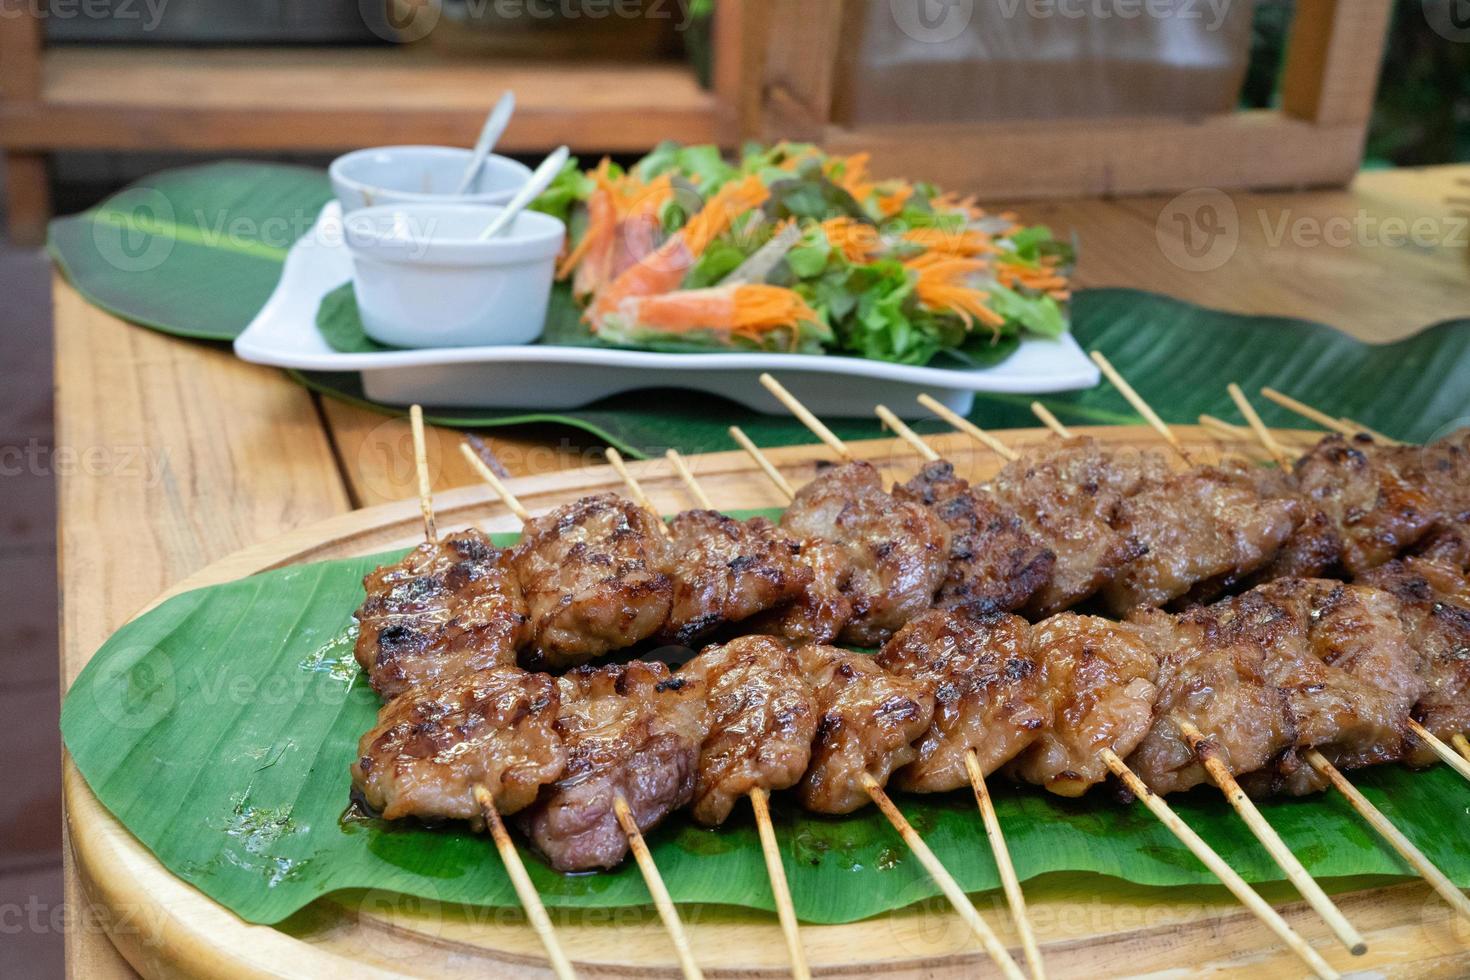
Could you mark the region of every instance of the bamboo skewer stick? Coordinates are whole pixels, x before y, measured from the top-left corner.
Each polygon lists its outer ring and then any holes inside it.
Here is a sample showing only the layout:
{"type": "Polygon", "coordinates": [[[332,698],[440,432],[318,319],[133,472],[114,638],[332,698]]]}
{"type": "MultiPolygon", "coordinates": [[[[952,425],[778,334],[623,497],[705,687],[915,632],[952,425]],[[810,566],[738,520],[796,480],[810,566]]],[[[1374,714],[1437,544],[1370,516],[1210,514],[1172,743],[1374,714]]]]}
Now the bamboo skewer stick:
{"type": "Polygon", "coordinates": [[[614,813],[628,840],[631,851],[645,881],[664,926],[673,942],[683,975],[688,980],[703,980],[703,974],[693,956],[691,947],[676,908],[633,816],[623,796],[619,793],[614,799],[614,813]]]}
{"type": "Polygon", "coordinates": [[[1451,743],[1467,761],[1470,761],[1470,742],[1463,733],[1456,733],[1451,738],[1451,743]]]}
{"type": "Polygon", "coordinates": [[[1366,942],[1301,864],[1238,784],[1230,770],[1215,754],[1214,748],[1193,723],[1176,718],[1176,724],[1192,750],[1241,818],[1296,888],[1346,947],[1355,955],[1366,953],[1366,942]]]}
{"type": "Polygon", "coordinates": [[[1132,406],[1165,440],[1187,464],[1193,465],[1193,461],[1173,432],[1112,365],[1100,351],[1093,351],[1090,356],[1109,380],[1132,406]]]}
{"type": "MultiPolygon", "coordinates": [[[[546,952],[553,970],[558,977],[567,980],[577,976],[556,937],[551,922],[495,806],[493,796],[486,786],[475,784],[472,790],[509,877],[531,924],[546,952]]],[[[425,537],[430,544],[437,543],[437,536],[431,485],[428,474],[426,447],[421,406],[414,404],[410,411],[415,466],[420,507],[423,518],[425,537]]],[[[476,461],[485,466],[476,455],[476,461]]]]}
{"type": "Polygon", "coordinates": [[[432,490],[428,469],[423,415],[421,405],[413,404],[410,410],[411,429],[417,487],[426,541],[432,544],[437,542],[437,533],[432,502],[432,490]]]}
{"type": "Polygon", "coordinates": [[[1072,433],[1058,420],[1056,416],[1039,401],[1032,401],[1029,408],[1047,428],[1062,439],[1072,439],[1072,433]]]}
{"type": "Polygon", "coordinates": [[[519,899],[534,930],[540,938],[555,974],[561,980],[574,980],[576,974],[569,960],[556,939],[552,924],[510,836],[495,806],[492,795],[483,785],[474,785],[473,792],[519,899]]]}
{"type": "Polygon", "coordinates": [[[1353,427],[1270,387],[1262,387],[1261,392],[1263,397],[1330,430],[1346,436],[1356,435],[1356,431],[1353,427]]]}
{"type": "MultiPolygon", "coordinates": [[[[614,801],[615,814],[629,841],[629,845],[666,929],[675,947],[686,980],[702,980],[702,974],[694,961],[678,915],[651,855],[624,800],[619,795],[614,801]]],[[[530,520],[530,513],[466,442],[460,448],[465,457],[480,476],[486,480],[509,508],[523,523],[530,520]]]]}
{"type": "Polygon", "coordinates": [[[761,384],[769,391],[811,431],[844,461],[850,461],[854,458],[849,448],[823,423],[772,376],[768,373],[762,373],[759,378],[761,384]]]}
{"type": "Polygon", "coordinates": [[[1244,905],[1316,973],[1322,980],[1334,980],[1340,976],[1284,919],[1271,905],[1267,902],[1170,808],[1162,798],[1153,793],[1113,750],[1104,748],[1101,756],[1110,769],[1123,783],[1244,905]]]}
{"type": "Polygon", "coordinates": [[[666,456],[674,467],[676,472],[684,483],[701,508],[708,510],[713,510],[714,506],[702,487],[695,478],[686,461],[677,450],[671,448],[666,451],[666,456]]]}
{"type": "Polygon", "coordinates": [[[1238,384],[1231,382],[1226,389],[1245,418],[1254,436],[1272,457],[1283,471],[1289,472],[1292,467],[1292,458],[1265,426],[1259,415],[1244,394],[1238,384]]]}
{"type": "Polygon", "coordinates": [[[811,975],[800,936],[798,922],[768,805],[768,795],[764,789],[757,787],[749,792],[764,857],[780,923],[788,950],[788,955],[794,980],[810,980],[811,975]]]}
{"type": "MultiPolygon", "coordinates": [[[[793,975],[798,980],[808,980],[810,973],[799,934],[798,920],[796,915],[769,810],[767,793],[762,787],[755,787],[748,792],[755,816],[760,840],[780,923],[787,944],[793,975]]],[[[670,448],[668,455],[690,491],[707,509],[712,509],[707,496],[678,452],[670,448]]],[[[641,505],[648,509],[649,505],[636,481],[624,466],[619,471],[641,505]]]]}
{"type": "Polygon", "coordinates": [[[939,886],[953,907],[978,938],[987,953],[1006,976],[1012,980],[1024,980],[1024,975],[994,932],[981,916],[962,888],[929,848],[888,796],[881,786],[870,774],[863,773],[862,785],[882,813],[890,822],[921,864],[939,886]]]}
{"type": "Polygon", "coordinates": [[[789,501],[795,499],[795,490],[769,459],[738,426],[731,426],[728,433],[757,464],[766,476],[789,501]]]}
{"type": "Polygon", "coordinates": [[[919,403],[933,412],[953,427],[969,436],[995,452],[1008,462],[1014,461],[1019,458],[1019,454],[981,428],[947,407],[928,394],[921,394],[916,397],[919,403]]]}
{"type": "Polygon", "coordinates": [[[514,494],[473,450],[469,443],[463,443],[460,448],[463,455],[477,473],[495,492],[510,511],[524,524],[531,520],[532,516],[514,494]]]}
{"type": "Polygon", "coordinates": [[[915,449],[926,462],[937,461],[942,457],[933,449],[924,440],[885,406],[880,404],[875,409],[875,413],[887,428],[915,449]]]}
{"type": "Polygon", "coordinates": [[[1461,916],[1470,919],[1470,900],[1386,817],[1328,760],[1317,749],[1310,749],[1304,755],[1305,760],[1319,773],[1328,779],[1365,821],[1390,844],[1399,855],[1461,916]]]}
{"type": "Polygon", "coordinates": [[[1198,423],[1201,427],[1211,431],[1216,436],[1227,440],[1240,441],[1250,441],[1255,437],[1248,428],[1232,424],[1209,414],[1201,414],[1198,418],[1198,423]]]}
{"type": "Polygon", "coordinates": [[[967,771],[1012,915],[1033,980],[1045,980],[1044,964],[1026,906],[1023,893],[994,807],[976,751],[970,748],[965,757],[967,771]]]}
{"type": "Polygon", "coordinates": [[[1461,757],[1458,753],[1415,720],[1409,719],[1408,726],[1411,732],[1427,744],[1438,757],[1466,779],[1470,781],[1470,761],[1461,757]]]}
{"type": "Polygon", "coordinates": [[[632,499],[643,509],[654,516],[665,538],[672,538],[672,532],[658,510],[647,496],[641,485],[631,473],[618,450],[609,446],[605,453],[607,459],[624,482],[632,499]]]}

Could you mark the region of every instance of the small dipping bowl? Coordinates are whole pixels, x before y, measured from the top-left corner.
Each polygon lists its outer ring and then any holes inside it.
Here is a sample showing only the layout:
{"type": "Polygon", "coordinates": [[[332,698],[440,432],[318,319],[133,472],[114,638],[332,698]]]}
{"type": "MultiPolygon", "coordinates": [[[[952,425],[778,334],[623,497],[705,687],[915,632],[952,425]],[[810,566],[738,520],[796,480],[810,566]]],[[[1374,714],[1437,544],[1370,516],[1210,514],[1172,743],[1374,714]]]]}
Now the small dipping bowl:
{"type": "Polygon", "coordinates": [[[493,205],[506,203],[530,177],[532,171],[521,162],[492,154],[486,160],[475,182],[466,194],[455,194],[472,157],[472,150],[452,147],[407,145],[364,149],[345,154],[332,162],[328,171],[334,192],[345,213],[368,207],[396,204],[451,203],[493,205]]]}
{"type": "Polygon", "coordinates": [[[344,217],[345,240],[353,259],[356,297],[365,334],[380,343],[407,348],[520,345],[534,341],[543,331],[556,262],[566,229],[560,220],[531,210],[520,213],[507,229],[488,242],[476,239],[503,208],[453,204],[368,207],[344,217]]]}

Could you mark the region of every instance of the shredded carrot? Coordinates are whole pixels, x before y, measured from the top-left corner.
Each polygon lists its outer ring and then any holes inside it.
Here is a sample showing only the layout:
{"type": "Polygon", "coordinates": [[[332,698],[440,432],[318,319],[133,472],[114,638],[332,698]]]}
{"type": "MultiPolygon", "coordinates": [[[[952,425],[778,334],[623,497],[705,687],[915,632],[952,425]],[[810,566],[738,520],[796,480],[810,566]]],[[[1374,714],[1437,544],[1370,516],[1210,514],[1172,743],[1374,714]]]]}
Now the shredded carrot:
{"type": "Polygon", "coordinates": [[[769,191],[758,176],[752,175],[738,181],[732,181],[720,189],[685,225],[680,234],[685,247],[691,255],[697,257],[703,253],[711,241],[726,230],[742,215],[763,204],[769,196],[769,191]]]}
{"type": "Polygon", "coordinates": [[[875,199],[880,214],[884,217],[891,217],[901,212],[904,206],[914,193],[912,185],[899,181],[890,181],[876,190],[875,199]]]}
{"type": "Polygon", "coordinates": [[[967,329],[973,329],[976,319],[990,327],[997,337],[1005,319],[985,304],[989,294],[968,284],[969,277],[984,268],[986,263],[980,260],[959,258],[931,252],[918,256],[904,264],[916,274],[915,291],[921,304],[930,310],[953,313],[965,323],[967,329]]]}
{"type": "Polygon", "coordinates": [[[840,252],[850,262],[856,264],[868,264],[883,251],[883,243],[877,227],[846,216],[840,216],[823,221],[820,227],[829,245],[840,252]]]}
{"type": "Polygon", "coordinates": [[[868,176],[869,153],[863,152],[844,157],[831,157],[824,170],[826,176],[846,191],[857,201],[863,202],[873,190],[873,185],[868,176]]]}
{"type": "Polygon", "coordinates": [[[990,236],[980,231],[968,228],[951,231],[941,228],[916,228],[903,233],[900,239],[911,244],[923,247],[926,251],[954,257],[971,258],[980,254],[994,253],[996,249],[990,236]]]}
{"type": "Polygon", "coordinates": [[[1065,276],[1058,274],[1050,263],[1039,269],[1016,263],[1001,261],[997,263],[995,274],[997,281],[1006,286],[1012,288],[1019,286],[1038,291],[1047,291],[1069,288],[1069,281],[1065,276]]]}

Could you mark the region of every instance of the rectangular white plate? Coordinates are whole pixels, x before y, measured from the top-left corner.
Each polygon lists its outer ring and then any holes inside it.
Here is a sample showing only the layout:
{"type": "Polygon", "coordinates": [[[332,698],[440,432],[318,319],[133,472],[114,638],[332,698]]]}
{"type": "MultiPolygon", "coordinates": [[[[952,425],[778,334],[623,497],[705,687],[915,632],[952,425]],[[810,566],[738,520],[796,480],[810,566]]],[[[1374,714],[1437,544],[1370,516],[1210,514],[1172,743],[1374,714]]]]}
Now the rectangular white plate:
{"type": "Polygon", "coordinates": [[[351,278],[352,264],[342,239],[340,207],[334,201],[325,207],[313,229],[290,249],[281,279],[266,305],[233,344],[238,357],[255,363],[309,371],[361,372],[366,397],[386,404],[478,408],[573,409],[618,392],[648,388],[674,388],[721,395],[764,413],[785,414],[785,410],[756,380],[761,371],[774,372],[794,394],[820,415],[870,417],[875,404],[885,403],[903,417],[925,416],[915,395],[926,391],[957,412],[969,413],[975,392],[1038,393],[1080,389],[1098,384],[1099,373],[1069,334],[1056,341],[1029,338],[1003,364],[979,369],[916,367],[842,356],[763,353],[674,354],[585,347],[526,346],[428,349],[359,353],[334,352],[314,326],[322,297],[351,278]]]}

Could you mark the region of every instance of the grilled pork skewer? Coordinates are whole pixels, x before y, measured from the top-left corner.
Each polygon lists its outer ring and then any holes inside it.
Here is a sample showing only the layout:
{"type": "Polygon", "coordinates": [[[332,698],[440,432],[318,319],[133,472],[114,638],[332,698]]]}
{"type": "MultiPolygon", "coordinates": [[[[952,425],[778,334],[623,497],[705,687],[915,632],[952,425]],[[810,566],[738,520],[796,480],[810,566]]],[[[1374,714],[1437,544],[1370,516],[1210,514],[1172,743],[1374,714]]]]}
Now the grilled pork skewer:
{"type": "MultiPolygon", "coordinates": [[[[912,757],[911,742],[928,725],[933,709],[933,697],[919,696],[917,687],[880,669],[870,659],[818,644],[801,645],[792,656],[774,639],[754,635],[702,653],[681,670],[719,689],[710,705],[716,716],[701,755],[699,798],[694,815],[703,822],[723,822],[736,798],[731,791],[749,792],[758,815],[763,813],[767,789],[794,786],[800,803],[813,812],[843,814],[873,802],[884,812],[1007,976],[1020,976],[1013,961],[956,883],[881,790],[893,770],[912,757]]],[[[656,512],[635,477],[614,457],[614,463],[634,497],[645,509],[656,512]]],[[[793,912],[788,944],[797,946],[793,912]]],[[[774,838],[774,831],[766,827],[761,836],[774,838]]]]}
{"type": "MultiPolygon", "coordinates": [[[[705,735],[706,712],[698,680],[672,678],[664,664],[635,663],[598,669],[579,667],[556,681],[562,701],[555,725],[568,753],[564,775],[546,788],[520,819],[523,829],[559,871],[614,866],[631,850],[688,980],[702,978],[679,915],[641,835],[692,796],[699,747],[705,735]]],[[[664,538],[650,526],[658,521],[642,508],[611,495],[575,502],[536,520],[467,443],[461,445],[465,458],[522,522],[525,532],[516,553],[544,574],[543,584],[558,576],[571,586],[560,604],[574,608],[585,595],[594,605],[615,594],[625,576],[639,579],[634,592],[642,592],[647,565],[614,563],[609,577],[607,559],[589,559],[587,527],[611,526],[614,543],[620,550],[640,546],[648,553],[664,538]],[[581,520],[581,514],[608,514],[615,504],[625,517],[614,524],[581,520]],[[569,527],[575,538],[570,546],[551,537],[551,528],[569,527]],[[569,569],[552,566],[541,547],[544,540],[551,554],[565,554],[569,569]]],[[[636,608],[623,613],[649,635],[654,631],[636,608]]],[[[566,614],[546,607],[542,621],[566,625],[566,614]]],[[[595,607],[578,615],[606,623],[615,622],[595,607]]],[[[577,637],[569,633],[554,640],[574,650],[577,637]]]]}
{"type": "MultiPolygon", "coordinates": [[[[364,586],[386,588],[389,600],[374,611],[407,613],[403,621],[389,623],[385,629],[368,628],[370,646],[389,653],[362,664],[386,703],[373,730],[363,735],[352,771],[354,784],[386,818],[409,813],[459,817],[486,823],[518,897],[558,979],[573,980],[576,976],[501,817],[530,805],[541,787],[560,774],[567,758],[553,727],[559,705],[548,677],[526,674],[503,662],[523,617],[514,580],[498,573],[497,555],[483,535],[473,532],[453,539],[449,550],[463,561],[446,566],[437,533],[426,457],[422,409],[415,404],[410,412],[418,492],[427,542],[397,566],[403,576],[369,574],[364,586]],[[413,642],[395,642],[390,634],[400,627],[413,642]],[[445,594],[462,600],[449,609],[445,594]]],[[[364,661],[362,637],[354,653],[364,661]]],[[[371,614],[364,622],[382,626],[371,614]]],[[[369,607],[380,593],[369,592],[369,607]]]]}

